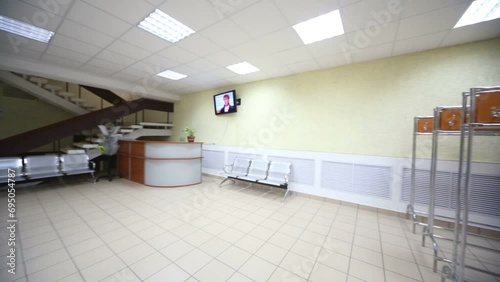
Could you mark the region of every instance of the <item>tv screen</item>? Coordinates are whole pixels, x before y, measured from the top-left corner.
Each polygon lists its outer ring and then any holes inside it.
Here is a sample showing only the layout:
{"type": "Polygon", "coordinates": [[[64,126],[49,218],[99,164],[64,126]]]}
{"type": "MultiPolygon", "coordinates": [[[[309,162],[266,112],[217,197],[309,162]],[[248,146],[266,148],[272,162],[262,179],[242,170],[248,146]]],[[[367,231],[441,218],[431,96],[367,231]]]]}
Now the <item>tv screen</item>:
{"type": "Polygon", "coordinates": [[[235,90],[231,90],[226,92],[214,95],[214,104],[215,114],[218,115],[224,114],[233,113],[237,112],[236,97],[236,92],[235,90]]]}

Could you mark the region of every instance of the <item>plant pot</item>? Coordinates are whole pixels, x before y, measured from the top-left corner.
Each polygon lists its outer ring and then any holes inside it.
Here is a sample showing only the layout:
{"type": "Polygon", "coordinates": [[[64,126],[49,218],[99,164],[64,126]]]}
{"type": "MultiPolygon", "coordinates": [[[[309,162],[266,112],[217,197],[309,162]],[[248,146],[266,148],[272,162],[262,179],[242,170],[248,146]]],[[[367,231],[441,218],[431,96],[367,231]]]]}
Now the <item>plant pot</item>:
{"type": "Polygon", "coordinates": [[[188,142],[194,142],[195,138],[195,136],[187,136],[188,142]]]}

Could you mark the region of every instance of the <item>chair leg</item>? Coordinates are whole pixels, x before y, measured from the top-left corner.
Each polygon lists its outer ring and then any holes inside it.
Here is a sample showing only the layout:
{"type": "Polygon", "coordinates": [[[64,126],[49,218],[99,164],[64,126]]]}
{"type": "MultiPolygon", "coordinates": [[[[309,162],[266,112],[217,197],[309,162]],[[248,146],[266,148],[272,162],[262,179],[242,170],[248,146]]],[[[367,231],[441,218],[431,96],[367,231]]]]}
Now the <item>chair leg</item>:
{"type": "Polygon", "coordinates": [[[230,178],[227,178],[223,180],[219,185],[219,187],[221,187],[223,183],[227,181],[227,180],[231,180],[234,184],[236,182],[234,180],[230,178]]]}
{"type": "Polygon", "coordinates": [[[285,194],[281,201],[281,203],[283,203],[285,199],[288,195],[290,193],[291,196],[292,191],[288,189],[287,189],[285,194]]]}

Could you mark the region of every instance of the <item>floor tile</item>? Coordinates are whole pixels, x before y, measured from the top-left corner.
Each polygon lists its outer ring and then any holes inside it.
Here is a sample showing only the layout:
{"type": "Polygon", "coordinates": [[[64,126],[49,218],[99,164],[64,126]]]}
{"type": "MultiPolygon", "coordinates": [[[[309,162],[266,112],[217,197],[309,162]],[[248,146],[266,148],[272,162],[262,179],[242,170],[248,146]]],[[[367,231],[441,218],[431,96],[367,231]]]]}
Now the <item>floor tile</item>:
{"type": "Polygon", "coordinates": [[[408,262],[407,261],[396,258],[390,256],[384,255],[384,261],[385,269],[404,276],[409,277],[416,280],[422,280],[422,278],[418,267],[417,264],[408,262]]]}
{"type": "Polygon", "coordinates": [[[51,266],[35,273],[31,274],[27,277],[29,281],[56,281],[62,279],[75,273],[78,271],[73,262],[69,259],[51,266]]]}
{"type": "Polygon", "coordinates": [[[144,280],[157,272],[162,269],[170,265],[171,261],[160,253],[156,252],[152,254],[134,263],[134,264],[130,265],[130,269],[142,280],[144,280]]]}
{"type": "Polygon", "coordinates": [[[221,281],[225,281],[231,277],[235,271],[235,270],[217,260],[213,260],[205,266],[194,275],[194,276],[198,281],[203,282],[221,281]]]}
{"type": "Polygon", "coordinates": [[[378,252],[372,251],[372,250],[357,246],[353,246],[352,250],[351,257],[352,258],[368,263],[375,265],[375,266],[383,268],[382,258],[382,254],[378,252]]]}
{"type": "Polygon", "coordinates": [[[288,250],[292,247],[297,239],[297,238],[281,233],[277,232],[279,233],[275,233],[268,241],[269,242],[288,250]]]}
{"type": "MultiPolygon", "coordinates": [[[[399,274],[386,270],[385,273],[386,281],[389,282],[410,282],[423,281],[421,280],[415,280],[413,279],[399,274]]],[[[438,281],[440,280],[435,280],[438,281]]]]}
{"type": "Polygon", "coordinates": [[[320,263],[316,263],[309,278],[309,281],[313,282],[332,281],[345,281],[347,277],[347,274],[343,272],[337,270],[324,265],[320,263]]]}
{"type": "Polygon", "coordinates": [[[118,254],[118,256],[126,263],[124,264],[130,265],[142,259],[155,252],[156,250],[150,246],[146,243],[141,243],[139,244],[134,246],[118,254]]]}
{"type": "Polygon", "coordinates": [[[110,248],[106,246],[101,246],[103,247],[100,247],[75,257],[73,259],[77,267],[81,270],[100,262],[115,255],[110,248]]]}
{"type": "Polygon", "coordinates": [[[94,238],[88,239],[86,240],[68,247],[67,248],[67,249],[69,253],[73,257],[86,252],[102,246],[105,244],[101,239],[97,237],[92,237],[94,238]]]}
{"type": "Polygon", "coordinates": [[[349,273],[348,274],[362,280],[369,281],[385,281],[384,273],[383,269],[367,263],[351,258],[349,269],[349,273]]]}
{"type": "Polygon", "coordinates": [[[198,247],[207,241],[214,237],[215,236],[202,230],[198,230],[182,238],[185,240],[185,241],[196,247],[198,247]]]}
{"type": "Polygon", "coordinates": [[[63,242],[58,239],[44,243],[28,248],[22,250],[24,260],[29,260],[37,257],[43,255],[50,253],[63,248],[64,247],[62,243],[63,242]]]}
{"type": "Polygon", "coordinates": [[[193,275],[202,268],[210,262],[214,258],[209,255],[203,252],[198,249],[195,249],[179,259],[175,261],[176,264],[191,275],[193,275]]]}
{"type": "Polygon", "coordinates": [[[135,274],[130,268],[126,267],[99,281],[102,282],[114,282],[118,281],[135,282],[140,282],[144,280],[139,279],[135,274]]]}
{"type": "Polygon", "coordinates": [[[190,276],[189,274],[178,266],[173,263],[168,266],[164,268],[145,280],[143,281],[148,282],[183,282],[189,278],[190,276]]]}
{"type": "Polygon", "coordinates": [[[315,262],[312,260],[303,256],[296,254],[292,252],[289,252],[282,261],[279,266],[284,269],[297,275],[307,280],[314,266],[315,262]]]}
{"type": "Polygon", "coordinates": [[[301,240],[297,240],[290,250],[290,251],[308,258],[314,261],[315,261],[320,252],[322,248],[319,246],[311,244],[307,242],[301,240]]]}
{"type": "Polygon", "coordinates": [[[64,261],[70,259],[70,257],[65,249],[60,249],[53,252],[32,259],[25,262],[26,272],[27,274],[31,274],[64,261]]]}
{"type": "Polygon", "coordinates": [[[111,243],[108,243],[109,248],[110,248],[116,253],[120,253],[137,245],[144,242],[140,238],[133,234],[127,236],[117,240],[111,243]]]}
{"type": "Polygon", "coordinates": [[[279,265],[287,253],[288,251],[271,243],[265,243],[255,254],[261,258],[272,263],[276,265],[279,265]]]}
{"type": "Polygon", "coordinates": [[[295,282],[306,282],[306,279],[303,278],[295,274],[280,267],[279,268],[278,266],[269,279],[268,282],[282,282],[286,281],[295,282]]]}
{"type": "Polygon", "coordinates": [[[173,243],[179,240],[179,238],[171,233],[167,231],[163,233],[148,240],[147,241],[149,245],[158,250],[160,250],[173,243]]]}
{"type": "Polygon", "coordinates": [[[231,246],[218,256],[217,259],[236,270],[240,268],[252,255],[248,252],[235,246],[231,246]]]}
{"type": "Polygon", "coordinates": [[[256,256],[252,256],[238,271],[248,277],[258,282],[263,281],[267,281],[277,267],[277,266],[266,261],[256,256]]]}
{"type": "Polygon", "coordinates": [[[255,281],[251,279],[238,272],[236,272],[225,282],[253,282],[255,281]]]}
{"type": "Polygon", "coordinates": [[[210,255],[214,257],[216,257],[226,250],[228,248],[232,245],[231,244],[223,240],[216,237],[214,237],[209,240],[201,245],[199,249],[210,255]]]}
{"type": "Polygon", "coordinates": [[[340,271],[346,273],[348,272],[350,257],[348,256],[343,255],[327,249],[324,248],[320,251],[319,255],[317,259],[317,263],[320,263],[340,271]]]}
{"type": "Polygon", "coordinates": [[[262,240],[257,238],[250,235],[245,235],[239,240],[234,244],[236,246],[251,253],[254,253],[266,242],[262,240]]]}
{"type": "Polygon", "coordinates": [[[81,270],[81,273],[85,280],[85,281],[90,282],[99,281],[119,271],[125,267],[125,265],[117,256],[113,256],[91,266],[85,269],[81,270]]]}

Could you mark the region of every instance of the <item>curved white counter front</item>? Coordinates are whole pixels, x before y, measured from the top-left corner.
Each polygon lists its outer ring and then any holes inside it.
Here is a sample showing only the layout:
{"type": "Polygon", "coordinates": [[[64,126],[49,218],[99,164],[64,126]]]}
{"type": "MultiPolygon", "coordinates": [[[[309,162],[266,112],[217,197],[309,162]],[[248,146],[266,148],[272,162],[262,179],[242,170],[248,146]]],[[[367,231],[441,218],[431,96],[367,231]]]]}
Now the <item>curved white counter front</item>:
{"type": "Polygon", "coordinates": [[[160,187],[175,187],[199,184],[201,181],[202,167],[201,169],[202,151],[202,143],[196,142],[171,142],[149,141],[120,141],[119,158],[119,166],[120,176],[149,186],[160,187]]]}

